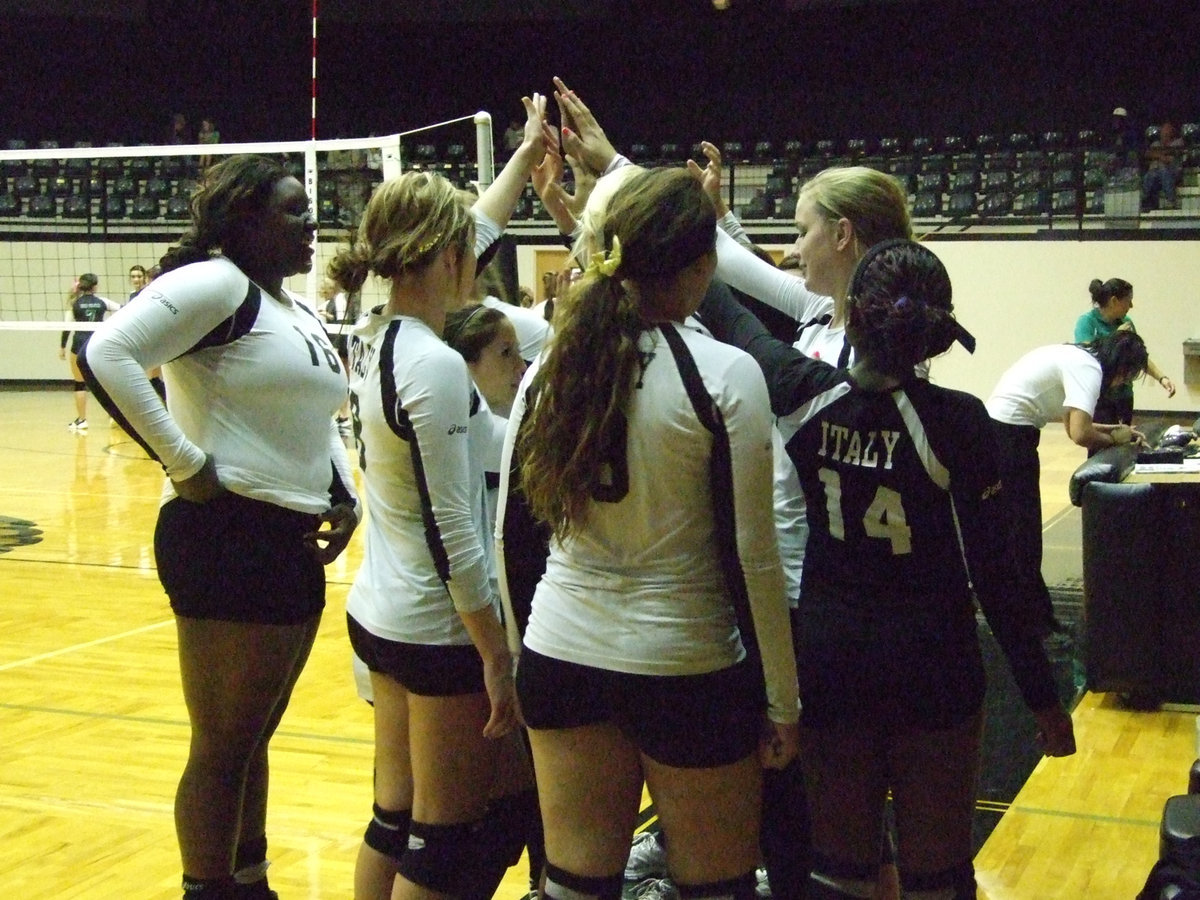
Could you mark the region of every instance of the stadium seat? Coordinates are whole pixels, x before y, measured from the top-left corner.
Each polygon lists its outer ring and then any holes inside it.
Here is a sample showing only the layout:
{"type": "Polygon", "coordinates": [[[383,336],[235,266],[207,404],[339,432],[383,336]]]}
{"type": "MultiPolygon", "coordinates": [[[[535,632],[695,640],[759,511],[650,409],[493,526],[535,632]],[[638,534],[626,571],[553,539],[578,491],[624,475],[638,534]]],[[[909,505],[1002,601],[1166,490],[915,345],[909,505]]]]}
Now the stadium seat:
{"type": "Polygon", "coordinates": [[[946,155],[939,153],[930,153],[920,157],[920,171],[923,173],[943,173],[947,171],[949,167],[949,160],[946,155]]]}
{"type": "Polygon", "coordinates": [[[63,170],[64,174],[73,179],[80,179],[89,177],[91,173],[91,160],[85,158],[75,157],[67,159],[64,163],[63,170]]]}
{"type": "Polygon", "coordinates": [[[985,133],[976,136],[975,141],[976,150],[987,155],[1000,149],[1000,140],[997,135],[989,133],[985,133]]]}
{"type": "Polygon", "coordinates": [[[1057,168],[1051,171],[1051,187],[1055,190],[1073,190],[1075,186],[1075,171],[1071,168],[1057,168]]]}
{"type": "Polygon", "coordinates": [[[957,191],[949,195],[947,207],[947,215],[956,218],[973,216],[976,211],[976,193],[969,191],[957,191]]]}
{"type": "Polygon", "coordinates": [[[169,183],[164,179],[158,176],[154,176],[147,180],[145,184],[144,191],[146,195],[158,199],[166,199],[171,193],[169,183]]]}
{"type": "Polygon", "coordinates": [[[803,159],[807,154],[807,147],[806,142],[796,139],[791,139],[784,142],[783,149],[783,154],[784,158],[792,161],[803,159]]]}
{"type": "Polygon", "coordinates": [[[13,217],[19,215],[21,204],[17,195],[11,192],[0,193],[0,217],[13,217]]]}
{"type": "Polygon", "coordinates": [[[1014,151],[1008,150],[998,150],[987,155],[984,160],[984,168],[987,170],[1011,170],[1015,165],[1016,159],[1014,151]]]}
{"type": "Polygon", "coordinates": [[[42,194],[38,194],[29,198],[25,213],[27,217],[38,218],[55,218],[56,206],[54,199],[48,195],[42,194]]]}
{"type": "Polygon", "coordinates": [[[1047,165],[1046,155],[1043,151],[1034,149],[1016,153],[1015,160],[1015,167],[1019,170],[1042,169],[1047,165]]]}
{"type": "Polygon", "coordinates": [[[904,143],[900,138],[889,137],[880,139],[879,144],[879,152],[883,155],[888,157],[900,155],[905,152],[904,143]]]}
{"type": "Polygon", "coordinates": [[[790,179],[776,174],[769,174],[766,180],[765,187],[765,195],[771,199],[776,200],[791,193],[791,184],[790,179]]]}
{"type": "Polygon", "coordinates": [[[639,142],[630,144],[626,155],[633,161],[639,163],[644,163],[652,158],[649,146],[649,144],[639,142]]]}
{"type": "Polygon", "coordinates": [[[1051,153],[1047,161],[1051,167],[1056,169],[1063,168],[1072,168],[1078,163],[1078,156],[1076,152],[1071,150],[1062,150],[1051,153]]]}
{"type": "Polygon", "coordinates": [[[755,161],[762,162],[767,162],[771,161],[776,157],[774,145],[771,141],[765,140],[759,140],[754,143],[752,153],[752,157],[755,161]]]}
{"type": "Polygon", "coordinates": [[[323,226],[334,226],[338,224],[339,206],[336,198],[336,194],[320,198],[317,205],[318,223],[323,226]]]}
{"type": "MultiPolygon", "coordinates": [[[[741,161],[745,159],[745,153],[743,143],[739,141],[728,141],[722,143],[720,148],[723,160],[727,162],[737,161],[741,161]]],[[[701,154],[699,158],[703,159],[702,151],[698,143],[693,148],[693,155],[699,150],[701,154]]]]}
{"type": "Polygon", "coordinates": [[[188,197],[177,195],[167,199],[165,214],[168,219],[187,220],[190,216],[190,207],[188,197]]]}
{"type": "Polygon", "coordinates": [[[1044,170],[1038,169],[1031,169],[1016,172],[1012,179],[1012,189],[1018,193],[1038,190],[1045,186],[1045,175],[1044,170]]]}
{"type": "Polygon", "coordinates": [[[861,138],[855,138],[846,140],[845,150],[847,155],[854,159],[858,159],[866,155],[870,149],[870,143],[867,139],[861,138]]]}
{"type": "Polygon", "coordinates": [[[1085,212],[1089,214],[1103,214],[1105,210],[1105,193],[1102,186],[1092,192],[1087,198],[1085,212]]]}
{"type": "Polygon", "coordinates": [[[454,162],[458,162],[466,159],[466,148],[464,144],[460,143],[452,143],[447,145],[445,152],[445,158],[450,161],[454,162]]]}
{"type": "Polygon", "coordinates": [[[118,220],[127,218],[128,214],[128,202],[125,197],[116,195],[109,195],[104,200],[101,209],[104,218],[108,220],[118,220]]]}
{"type": "Polygon", "coordinates": [[[775,207],[774,218],[790,222],[794,222],[797,202],[797,198],[794,194],[778,198],[775,203],[775,207]]]}
{"type": "Polygon", "coordinates": [[[142,195],[134,197],[132,203],[131,218],[142,220],[158,218],[160,214],[159,201],[155,198],[142,195]]]}
{"type": "Polygon", "coordinates": [[[915,193],[911,215],[916,218],[925,218],[940,215],[941,211],[941,192],[936,192],[915,193]]]}
{"type": "Polygon", "coordinates": [[[921,155],[930,153],[934,150],[935,143],[932,138],[925,136],[914,136],[911,140],[909,144],[910,149],[913,154],[921,155]]]}
{"type": "Polygon", "coordinates": [[[181,156],[167,156],[160,159],[159,164],[159,175],[164,178],[170,179],[184,177],[188,172],[188,162],[187,157],[181,156]]]}
{"type": "Polygon", "coordinates": [[[1180,137],[1190,146],[1196,146],[1200,141],[1200,123],[1196,122],[1187,122],[1180,125],[1180,137]]]}
{"type": "Polygon", "coordinates": [[[54,196],[65,196],[73,192],[73,186],[71,180],[64,175],[60,174],[48,179],[46,185],[48,193],[54,196]]]}
{"type": "Polygon", "coordinates": [[[1106,175],[1104,169],[1093,166],[1085,168],[1083,175],[1084,187],[1090,190],[1102,189],[1106,180],[1106,175]]]}
{"type": "Polygon", "coordinates": [[[27,197],[32,196],[38,193],[38,184],[37,179],[30,175],[25,174],[12,179],[10,183],[12,191],[19,197],[27,197]]]}
{"type": "Polygon", "coordinates": [[[946,181],[947,175],[943,172],[923,172],[917,175],[916,182],[916,191],[919,194],[930,193],[942,193],[946,188],[946,181]]]}
{"type": "Polygon", "coordinates": [[[744,219],[764,219],[771,218],[774,214],[774,202],[769,198],[762,194],[757,194],[750,199],[742,208],[741,215],[744,219]]]}
{"type": "Polygon", "coordinates": [[[952,172],[949,176],[947,188],[951,192],[969,192],[974,193],[979,190],[980,180],[980,173],[976,170],[952,172]]]}
{"type": "Polygon", "coordinates": [[[1011,214],[1013,207],[1013,199],[1011,194],[1006,191],[999,191],[985,195],[980,205],[980,214],[986,217],[996,217],[1011,214]]]}
{"type": "Polygon", "coordinates": [[[1076,212],[1076,206],[1078,198],[1076,190],[1057,190],[1052,193],[1050,208],[1051,212],[1057,215],[1074,215],[1076,212]]]}
{"type": "Polygon", "coordinates": [[[1049,152],[1062,149],[1066,144],[1066,137],[1064,133],[1060,131],[1047,131],[1040,134],[1039,145],[1042,150],[1049,152]]]}
{"type": "Polygon", "coordinates": [[[961,151],[950,157],[950,165],[951,171],[957,172],[964,171],[973,171],[978,172],[981,168],[981,161],[978,153],[967,151],[961,151]]]}
{"type": "Polygon", "coordinates": [[[997,171],[988,171],[983,174],[982,190],[986,192],[1005,191],[1009,189],[1013,182],[1012,173],[1006,170],[1001,170],[997,171]]]}
{"type": "Polygon", "coordinates": [[[1032,137],[1028,132],[1014,132],[1009,135],[1007,139],[1007,144],[1008,148],[1016,152],[1021,152],[1032,148],[1034,144],[1032,137]]]}
{"type": "Polygon", "coordinates": [[[89,217],[90,209],[90,201],[87,197],[78,195],[66,197],[64,201],[61,214],[64,219],[85,219],[89,217]]]}
{"type": "Polygon", "coordinates": [[[108,188],[110,194],[122,197],[132,197],[136,192],[136,186],[133,179],[126,175],[122,175],[110,182],[108,188]]]}
{"type": "Polygon", "coordinates": [[[1043,216],[1049,211],[1049,197],[1047,192],[1043,190],[1028,190],[1018,194],[1015,201],[1014,210],[1025,216],[1043,216]]]}
{"type": "Polygon", "coordinates": [[[907,154],[894,157],[888,160],[886,166],[886,171],[894,176],[901,177],[911,175],[915,170],[914,158],[907,154]]]}
{"type": "Polygon", "coordinates": [[[1145,144],[1148,145],[1158,140],[1161,132],[1161,125],[1150,125],[1145,128],[1144,135],[1145,144]]]}
{"type": "Polygon", "coordinates": [[[1100,143],[1100,137],[1097,131],[1090,129],[1084,129],[1077,132],[1076,139],[1076,146],[1084,149],[1097,147],[1100,143]]]}
{"type": "Polygon", "coordinates": [[[814,152],[819,156],[827,158],[838,154],[839,150],[839,143],[831,139],[823,139],[817,141],[814,146],[814,152]]]}
{"type": "Polygon", "coordinates": [[[954,135],[943,138],[940,146],[944,152],[952,155],[965,152],[968,148],[968,143],[966,138],[960,135],[954,135]]]}
{"type": "Polygon", "coordinates": [[[685,149],[679,142],[663,142],[659,148],[659,158],[665,162],[677,162],[682,161],[687,158],[685,149]]]}
{"type": "Polygon", "coordinates": [[[130,158],[127,162],[125,169],[127,174],[135,179],[142,180],[149,178],[154,174],[154,169],[153,160],[148,157],[139,156],[130,158]]]}

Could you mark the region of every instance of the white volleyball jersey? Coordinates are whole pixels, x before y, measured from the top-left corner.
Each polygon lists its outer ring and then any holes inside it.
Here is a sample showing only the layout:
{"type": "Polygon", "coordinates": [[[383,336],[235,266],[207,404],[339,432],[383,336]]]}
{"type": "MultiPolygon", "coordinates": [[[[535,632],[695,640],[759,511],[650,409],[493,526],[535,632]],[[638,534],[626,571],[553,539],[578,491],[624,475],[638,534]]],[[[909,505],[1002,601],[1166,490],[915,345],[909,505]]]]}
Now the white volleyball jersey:
{"type": "MultiPolygon", "coordinates": [[[[100,390],[99,399],[142,446],[162,463],[170,479],[184,480],[200,470],[207,451],[213,458],[220,481],[231,492],[302,512],[319,513],[329,509],[333,497],[354,497],[350,466],[333,418],[346,396],[346,376],[319,320],[309,307],[287,293],[282,301],[261,290],[228,259],[216,258],[176,268],[157,278],[103,324],[87,344],[86,364],[100,390]],[[162,365],[170,409],[165,408],[144,372],[162,365]]],[[[175,495],[169,479],[164,488],[164,502],[175,495]]]]}
{"type": "Polygon", "coordinates": [[[1077,408],[1092,416],[1102,388],[1102,369],[1096,358],[1086,350],[1073,344],[1056,344],[1036,348],[1019,359],[1002,374],[985,406],[992,418],[1007,424],[1032,426],[1040,429],[1050,421],[1061,421],[1067,408],[1077,408]]]}
{"type": "MultiPolygon", "coordinates": [[[[689,328],[667,325],[643,333],[640,339],[644,367],[628,404],[623,457],[608,461],[612,478],[589,505],[586,525],[565,542],[553,541],[546,571],[535,592],[524,644],[543,655],[591,666],[636,674],[685,675],[705,673],[728,667],[745,656],[721,562],[716,506],[732,508],[737,573],[743,580],[762,657],[771,717],[780,722],[796,721],[796,685],[785,591],[772,514],[772,422],[763,376],[751,357],[689,328]],[[663,333],[673,328],[693,357],[705,389],[723,418],[731,450],[731,496],[714,496],[712,471],[713,435],[699,419],[663,333]]],[[[510,436],[518,423],[510,419],[510,436]]],[[[523,396],[513,410],[523,409],[523,396]]]]}
{"type": "Polygon", "coordinates": [[[376,309],[354,326],[350,342],[352,414],[368,512],[364,557],[347,602],[347,612],[372,634],[394,641],[440,645],[472,643],[457,611],[471,612],[492,604],[487,555],[480,535],[484,521],[481,469],[471,461],[472,408],[481,409],[465,361],[418,318],[383,315],[376,309]]]}

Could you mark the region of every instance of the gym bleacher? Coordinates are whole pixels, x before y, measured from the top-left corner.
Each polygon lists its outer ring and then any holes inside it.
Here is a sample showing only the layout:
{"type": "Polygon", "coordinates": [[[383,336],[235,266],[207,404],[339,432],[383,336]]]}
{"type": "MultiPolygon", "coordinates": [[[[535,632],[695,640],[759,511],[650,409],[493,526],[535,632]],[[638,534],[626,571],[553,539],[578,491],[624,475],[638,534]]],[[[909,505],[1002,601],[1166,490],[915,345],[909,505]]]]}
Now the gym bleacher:
{"type": "MultiPolygon", "coordinates": [[[[1101,135],[1094,131],[929,136],[738,142],[721,144],[730,207],[749,225],[768,229],[791,227],[798,188],[815,173],[830,166],[865,165],[895,175],[907,190],[918,231],[988,228],[1003,230],[1056,227],[1200,227],[1200,123],[1191,122],[1179,129],[1185,145],[1177,209],[1141,209],[1141,171],[1103,146],[1101,135]]],[[[80,230],[177,229],[188,220],[188,198],[199,173],[195,157],[106,156],[99,158],[4,160],[0,163],[0,231],[66,227],[80,230]]],[[[331,153],[319,159],[317,208],[321,227],[350,227],[381,173],[365,153],[331,153]]],[[[405,166],[437,170],[464,187],[476,176],[464,144],[424,142],[409,148],[405,166]]],[[[688,158],[703,160],[699,145],[670,142],[631,143],[624,151],[634,162],[645,165],[680,165],[688,158]]],[[[527,224],[547,219],[531,185],[516,208],[515,222],[527,224]]],[[[35,145],[9,138],[5,149],[19,151],[35,145]]],[[[289,161],[298,174],[304,171],[300,153],[289,161]]],[[[35,142],[41,150],[58,148],[55,141],[35,142]]],[[[1156,136],[1157,127],[1147,128],[1147,144],[1156,136]]]]}

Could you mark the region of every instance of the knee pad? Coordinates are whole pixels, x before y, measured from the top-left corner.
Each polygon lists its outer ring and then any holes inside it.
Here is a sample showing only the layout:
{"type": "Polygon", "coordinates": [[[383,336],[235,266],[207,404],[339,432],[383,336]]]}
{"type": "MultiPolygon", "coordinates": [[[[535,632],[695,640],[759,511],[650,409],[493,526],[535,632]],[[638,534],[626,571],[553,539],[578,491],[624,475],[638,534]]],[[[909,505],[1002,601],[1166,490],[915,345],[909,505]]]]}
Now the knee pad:
{"type": "Polygon", "coordinates": [[[813,900],[847,900],[847,898],[860,898],[864,900],[872,897],[878,873],[877,866],[861,865],[814,854],[808,896],[813,900]]]}
{"type": "Polygon", "coordinates": [[[490,802],[481,829],[482,845],[487,848],[486,855],[506,868],[518,863],[526,844],[526,838],[540,821],[540,812],[536,790],[528,790],[498,798],[490,802]]]}
{"type": "Polygon", "coordinates": [[[681,900],[754,900],[756,893],[756,877],[754,869],[742,875],[728,880],[696,884],[676,883],[681,900]]]}
{"type": "Polygon", "coordinates": [[[922,872],[900,871],[900,878],[904,891],[904,896],[910,900],[976,900],[976,890],[973,863],[968,860],[955,866],[936,872],[922,872]]]}
{"type": "Polygon", "coordinates": [[[86,383],[83,381],[73,381],[73,387],[75,392],[85,392],[87,389],[86,383]]]}
{"type": "Polygon", "coordinates": [[[546,876],[543,896],[552,900],[620,900],[624,877],[623,870],[611,876],[591,877],[579,875],[562,869],[547,861],[545,866],[546,876]]]}
{"type": "Polygon", "coordinates": [[[382,809],[378,804],[374,804],[372,818],[364,834],[364,843],[378,852],[398,862],[403,857],[408,845],[408,836],[411,820],[411,810],[394,811],[382,809]]]}
{"type": "Polygon", "coordinates": [[[476,851],[474,839],[478,823],[432,824],[413,820],[410,824],[406,849],[398,865],[399,873],[414,884],[435,892],[459,896],[463,894],[468,865],[476,851]]]}

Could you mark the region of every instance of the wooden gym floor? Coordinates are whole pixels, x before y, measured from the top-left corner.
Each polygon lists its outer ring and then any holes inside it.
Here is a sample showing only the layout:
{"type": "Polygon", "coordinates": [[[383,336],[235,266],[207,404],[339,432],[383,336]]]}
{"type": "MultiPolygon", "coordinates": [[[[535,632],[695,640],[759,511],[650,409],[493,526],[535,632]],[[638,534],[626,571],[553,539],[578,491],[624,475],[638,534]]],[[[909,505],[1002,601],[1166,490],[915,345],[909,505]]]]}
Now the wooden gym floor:
{"type": "MultiPolygon", "coordinates": [[[[179,689],[173,621],[155,575],[151,539],[162,474],[91,402],[89,434],[74,434],[65,427],[74,415],[70,394],[63,390],[0,390],[0,735],[0,897],[103,900],[179,897],[179,868],[172,818],[173,792],[186,755],[188,728],[179,689]]],[[[1187,711],[1130,712],[1106,695],[1087,695],[1075,713],[1079,753],[1070,759],[1041,761],[976,858],[982,899],[1037,900],[1044,898],[1128,898],[1136,895],[1157,855],[1159,816],[1167,796],[1185,792],[1188,768],[1196,756],[1194,716],[1187,711]]],[[[285,900],[350,897],[355,854],[371,808],[371,709],[355,697],[343,616],[345,596],[362,553],[359,539],[328,571],[328,607],[312,657],[272,746],[269,833],[272,884],[285,900]]],[[[1043,438],[1044,520],[1067,509],[1066,480],[1083,456],[1055,426],[1043,438]]],[[[527,891],[524,861],[510,872],[497,896],[515,900],[527,891]]]]}

